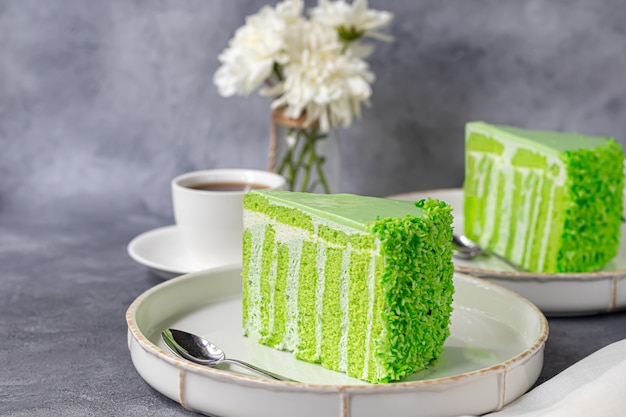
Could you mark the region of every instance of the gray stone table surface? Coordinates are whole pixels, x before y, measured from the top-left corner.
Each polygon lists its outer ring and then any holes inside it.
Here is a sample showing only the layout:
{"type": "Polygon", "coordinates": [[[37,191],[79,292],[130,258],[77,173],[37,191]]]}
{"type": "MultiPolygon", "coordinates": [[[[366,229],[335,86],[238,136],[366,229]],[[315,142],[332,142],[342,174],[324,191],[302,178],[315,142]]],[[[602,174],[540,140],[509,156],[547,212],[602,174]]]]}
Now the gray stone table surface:
{"type": "MultiPolygon", "coordinates": [[[[103,205],[98,207],[72,202],[68,205],[48,207],[44,210],[27,209],[0,211],[0,329],[0,416],[110,416],[149,415],[154,416],[193,415],[148,386],[134,369],[127,347],[126,309],[137,296],[162,280],[131,260],[126,252],[127,243],[138,234],[155,227],[171,224],[171,218],[146,212],[140,205],[118,210],[103,205]]],[[[567,367],[603,346],[626,337],[626,312],[575,318],[549,318],[550,334],[545,351],[545,364],[539,382],[549,379],[567,367]]]]}

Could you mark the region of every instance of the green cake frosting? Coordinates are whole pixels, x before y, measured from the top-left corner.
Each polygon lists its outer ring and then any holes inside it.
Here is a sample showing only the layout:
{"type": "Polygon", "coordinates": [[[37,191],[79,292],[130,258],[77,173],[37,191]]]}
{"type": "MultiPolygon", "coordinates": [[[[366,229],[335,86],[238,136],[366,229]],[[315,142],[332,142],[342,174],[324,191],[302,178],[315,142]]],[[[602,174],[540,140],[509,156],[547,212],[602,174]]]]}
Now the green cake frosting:
{"type": "Polygon", "coordinates": [[[471,122],[466,125],[466,168],[464,188],[464,219],[465,233],[480,244],[531,271],[540,272],[587,272],[601,269],[616,255],[619,245],[623,198],[623,175],[624,154],[622,146],[612,138],[587,136],[570,133],[527,130],[513,127],[492,125],[482,122],[471,122]]]}
{"type": "Polygon", "coordinates": [[[293,352],[296,357],[374,383],[395,381],[423,368],[438,358],[448,335],[453,292],[451,252],[452,222],[451,208],[446,204],[435,200],[409,202],[343,194],[323,195],[274,191],[251,191],[244,198],[243,283],[243,325],[245,334],[268,346],[293,352]]]}
{"type": "Polygon", "coordinates": [[[276,203],[282,203],[291,207],[345,226],[356,228],[366,231],[370,229],[370,225],[380,217],[382,212],[387,217],[402,217],[409,215],[420,217],[423,213],[422,209],[411,202],[347,194],[319,195],[307,193],[286,193],[282,191],[264,191],[263,193],[267,198],[276,203]]]}

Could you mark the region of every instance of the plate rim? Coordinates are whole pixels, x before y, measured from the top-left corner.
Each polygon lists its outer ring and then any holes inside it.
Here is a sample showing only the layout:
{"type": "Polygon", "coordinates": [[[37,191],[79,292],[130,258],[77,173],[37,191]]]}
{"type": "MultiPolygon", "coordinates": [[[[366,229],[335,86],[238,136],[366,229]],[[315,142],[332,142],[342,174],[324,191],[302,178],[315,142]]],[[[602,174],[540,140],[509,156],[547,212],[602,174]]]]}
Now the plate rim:
{"type": "MultiPolygon", "coordinates": [[[[470,267],[454,264],[455,271],[466,274],[480,274],[481,277],[495,278],[503,280],[519,281],[521,279],[537,281],[594,281],[608,279],[620,279],[626,277],[626,269],[621,269],[609,271],[605,270],[590,272],[564,273],[543,273],[512,271],[502,271],[477,267],[470,267]]],[[[463,188],[439,188],[428,190],[410,192],[392,195],[385,197],[392,199],[406,199],[430,197],[432,194],[443,193],[459,194],[463,198],[463,188]]]]}
{"type": "Polygon", "coordinates": [[[523,351],[504,361],[483,368],[454,375],[432,379],[381,384],[330,384],[306,383],[268,380],[199,365],[177,357],[154,344],[142,332],[136,323],[135,314],[140,305],[153,294],[169,286],[176,286],[185,281],[200,279],[204,276],[241,268],[241,265],[226,265],[190,273],[165,281],[148,289],[141,294],[131,303],[126,312],[126,320],[129,333],[135,338],[144,351],[148,352],[162,360],[191,372],[202,375],[206,374],[229,381],[234,378],[236,381],[263,387],[291,389],[302,389],[309,391],[333,392],[337,393],[370,390],[375,390],[379,392],[400,392],[419,387],[450,385],[458,383],[466,379],[490,374],[511,369],[515,365],[522,365],[542,351],[549,336],[549,327],[547,319],[538,307],[526,298],[519,294],[501,285],[459,272],[454,273],[462,278],[480,286],[485,286],[518,299],[530,308],[540,323],[539,333],[534,342],[523,351]]]}

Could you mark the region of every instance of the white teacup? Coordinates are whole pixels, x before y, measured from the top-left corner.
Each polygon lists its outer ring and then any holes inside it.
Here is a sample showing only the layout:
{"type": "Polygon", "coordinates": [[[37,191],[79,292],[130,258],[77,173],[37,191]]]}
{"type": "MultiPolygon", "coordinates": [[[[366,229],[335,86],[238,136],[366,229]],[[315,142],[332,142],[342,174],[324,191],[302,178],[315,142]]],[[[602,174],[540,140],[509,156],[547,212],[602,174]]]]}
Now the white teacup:
{"type": "Polygon", "coordinates": [[[280,175],[266,171],[246,169],[214,169],[187,173],[176,177],[171,181],[174,215],[175,221],[185,248],[194,268],[201,269],[222,265],[240,263],[242,259],[243,212],[242,203],[243,195],[251,189],[285,189],[285,179],[280,175]]]}

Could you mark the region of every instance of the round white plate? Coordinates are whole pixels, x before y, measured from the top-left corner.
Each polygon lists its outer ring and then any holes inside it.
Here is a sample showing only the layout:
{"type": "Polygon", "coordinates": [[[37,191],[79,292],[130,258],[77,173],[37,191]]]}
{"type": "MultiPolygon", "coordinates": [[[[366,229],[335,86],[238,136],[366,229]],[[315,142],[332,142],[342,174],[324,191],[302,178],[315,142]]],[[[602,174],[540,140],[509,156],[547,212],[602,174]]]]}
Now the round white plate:
{"type": "Polygon", "coordinates": [[[164,279],[168,279],[194,271],[192,264],[183,248],[177,229],[175,225],[170,226],[162,227],[145,232],[139,235],[130,241],[127,247],[127,251],[130,257],[137,262],[147,267],[158,276],[164,279]]]}
{"type": "MultiPolygon", "coordinates": [[[[480,257],[469,260],[453,258],[456,271],[493,281],[517,292],[536,304],[548,316],[569,316],[604,313],[626,308],[626,225],[622,224],[621,243],[617,257],[601,271],[590,273],[573,273],[547,274],[515,271],[505,263],[493,257],[480,257]]],[[[464,229],[463,210],[463,189],[441,189],[390,196],[389,198],[405,200],[417,200],[428,197],[445,201],[452,206],[454,218],[453,225],[456,233],[462,234],[464,229]]]]}
{"type": "Polygon", "coordinates": [[[155,389],[188,409],[216,416],[298,416],[361,417],[386,415],[420,417],[476,415],[498,409],[517,398],[530,388],[539,376],[543,363],[544,346],[548,335],[547,321],[538,309],[526,299],[508,290],[485,281],[455,273],[455,297],[450,336],[446,342],[444,352],[437,364],[400,382],[387,384],[369,384],[294,358],[290,353],[278,351],[251,341],[241,334],[241,268],[230,266],[193,273],[167,281],[150,289],[136,299],[127,311],[128,343],[133,363],[142,378],[155,389]],[[174,356],[161,341],[159,332],[168,327],[178,328],[204,336],[224,349],[228,357],[243,359],[261,367],[302,382],[296,383],[267,380],[240,373],[239,369],[216,369],[200,366],[174,356]]]}

